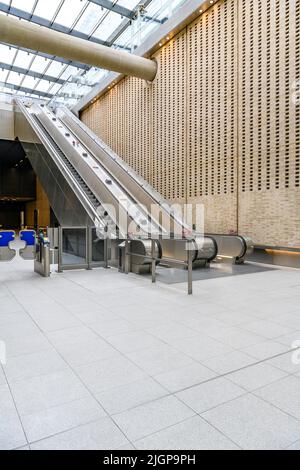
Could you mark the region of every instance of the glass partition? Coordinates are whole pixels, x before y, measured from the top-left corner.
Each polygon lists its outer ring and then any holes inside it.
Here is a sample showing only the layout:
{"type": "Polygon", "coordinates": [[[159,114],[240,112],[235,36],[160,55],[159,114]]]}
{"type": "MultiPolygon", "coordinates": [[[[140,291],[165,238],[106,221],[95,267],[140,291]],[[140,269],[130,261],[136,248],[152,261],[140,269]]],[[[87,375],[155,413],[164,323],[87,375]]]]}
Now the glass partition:
{"type": "Polygon", "coordinates": [[[101,239],[97,236],[96,229],[91,227],[59,227],[59,256],[58,271],[61,272],[65,270],[78,269],[90,269],[98,267],[107,267],[107,241],[101,239]]]}
{"type": "Polygon", "coordinates": [[[91,259],[92,263],[104,262],[105,260],[105,245],[104,240],[99,239],[99,238],[96,232],[96,229],[91,229],[91,255],[92,255],[91,259]]]}
{"type": "Polygon", "coordinates": [[[69,265],[74,266],[83,265],[87,264],[87,230],[84,228],[62,228],[62,244],[61,259],[62,265],[67,266],[69,265]]]}

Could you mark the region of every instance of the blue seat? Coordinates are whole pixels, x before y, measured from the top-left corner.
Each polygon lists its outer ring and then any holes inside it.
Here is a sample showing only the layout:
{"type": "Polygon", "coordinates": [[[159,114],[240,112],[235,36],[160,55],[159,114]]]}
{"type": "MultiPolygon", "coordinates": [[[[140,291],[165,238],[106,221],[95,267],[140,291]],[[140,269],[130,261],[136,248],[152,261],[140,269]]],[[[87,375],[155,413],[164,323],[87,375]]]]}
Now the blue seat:
{"type": "Polygon", "coordinates": [[[24,259],[25,260],[34,260],[35,256],[36,231],[32,230],[23,230],[19,232],[20,240],[24,242],[25,242],[25,248],[20,249],[19,252],[20,257],[24,259]]]}
{"type": "Polygon", "coordinates": [[[10,248],[10,243],[14,241],[15,239],[15,232],[13,231],[8,231],[0,230],[0,262],[6,262],[10,261],[15,257],[16,253],[15,249],[10,248]]]}
{"type": "Polygon", "coordinates": [[[0,231],[0,247],[8,247],[10,242],[14,241],[15,237],[15,232],[13,231],[0,231]]]}
{"type": "Polygon", "coordinates": [[[20,240],[25,242],[26,244],[26,246],[34,246],[35,244],[35,238],[36,232],[32,230],[22,230],[24,231],[20,231],[20,240]]]}

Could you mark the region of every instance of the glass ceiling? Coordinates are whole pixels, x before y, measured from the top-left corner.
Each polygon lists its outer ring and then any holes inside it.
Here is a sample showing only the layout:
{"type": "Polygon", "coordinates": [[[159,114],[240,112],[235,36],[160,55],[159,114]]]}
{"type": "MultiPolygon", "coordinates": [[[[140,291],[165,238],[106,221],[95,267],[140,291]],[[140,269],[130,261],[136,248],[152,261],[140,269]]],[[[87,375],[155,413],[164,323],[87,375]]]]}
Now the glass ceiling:
{"type": "MultiPolygon", "coordinates": [[[[153,30],[165,22],[184,0],[40,0],[2,0],[0,4],[0,14],[17,17],[24,21],[29,21],[38,24],[95,42],[131,52],[137,48],[153,30]]],[[[70,62],[60,58],[0,43],[0,93],[43,99],[55,103],[63,103],[71,108],[80,99],[91,91],[91,88],[103,78],[108,72],[102,69],[88,66],[84,64],[70,62]]]]}

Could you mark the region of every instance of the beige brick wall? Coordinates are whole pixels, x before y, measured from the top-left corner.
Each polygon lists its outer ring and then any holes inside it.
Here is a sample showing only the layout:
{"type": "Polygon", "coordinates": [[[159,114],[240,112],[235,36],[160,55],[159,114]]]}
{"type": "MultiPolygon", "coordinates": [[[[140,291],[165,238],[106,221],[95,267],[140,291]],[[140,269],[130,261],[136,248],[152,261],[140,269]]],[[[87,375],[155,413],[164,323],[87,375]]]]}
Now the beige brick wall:
{"type": "Polygon", "coordinates": [[[300,103],[297,107],[292,99],[294,82],[300,75],[300,1],[293,0],[221,0],[154,55],[159,65],[159,73],[154,83],[149,85],[137,79],[125,78],[81,114],[83,121],[139,173],[168,199],[173,201],[203,203],[205,207],[206,231],[221,233],[239,232],[252,237],[257,244],[300,246],[300,103]]]}

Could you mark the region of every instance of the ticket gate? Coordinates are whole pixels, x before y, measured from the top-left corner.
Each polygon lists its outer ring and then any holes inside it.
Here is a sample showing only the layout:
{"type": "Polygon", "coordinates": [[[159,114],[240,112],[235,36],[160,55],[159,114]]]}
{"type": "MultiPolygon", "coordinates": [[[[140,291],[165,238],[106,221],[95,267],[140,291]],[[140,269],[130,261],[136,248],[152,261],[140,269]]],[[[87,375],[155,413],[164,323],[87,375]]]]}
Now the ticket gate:
{"type": "Polygon", "coordinates": [[[16,255],[16,250],[15,250],[11,248],[11,244],[15,239],[15,232],[13,231],[0,230],[0,262],[5,262],[12,261],[16,255]]]}
{"type": "Polygon", "coordinates": [[[19,235],[22,242],[25,242],[25,248],[20,249],[19,252],[20,257],[25,260],[34,260],[35,258],[35,248],[36,232],[33,230],[22,230],[19,235]]]}
{"type": "Polygon", "coordinates": [[[50,263],[50,242],[49,237],[45,236],[43,232],[40,232],[36,239],[35,247],[34,268],[34,272],[44,277],[50,277],[51,272],[50,263]]]}

